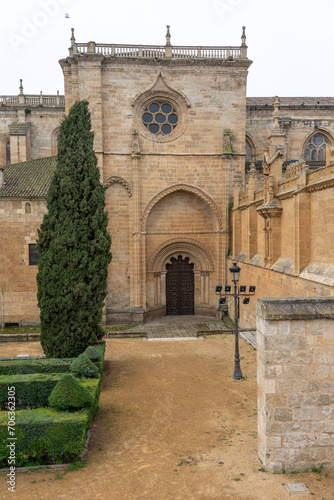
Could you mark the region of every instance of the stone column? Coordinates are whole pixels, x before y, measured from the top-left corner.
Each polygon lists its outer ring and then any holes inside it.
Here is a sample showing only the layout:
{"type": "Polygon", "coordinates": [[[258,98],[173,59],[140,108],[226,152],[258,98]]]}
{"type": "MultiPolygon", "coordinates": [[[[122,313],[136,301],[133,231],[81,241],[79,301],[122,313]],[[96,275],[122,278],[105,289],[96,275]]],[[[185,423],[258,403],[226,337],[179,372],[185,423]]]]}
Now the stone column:
{"type": "Polygon", "coordinates": [[[298,191],[294,198],[295,204],[295,273],[300,274],[303,269],[308,265],[311,259],[311,233],[310,229],[311,225],[311,194],[303,189],[302,191],[298,191]]]}
{"type": "Polygon", "coordinates": [[[132,136],[132,153],[131,157],[132,165],[132,179],[133,199],[131,205],[130,222],[130,237],[132,241],[131,248],[131,267],[132,271],[131,276],[131,302],[133,305],[133,318],[137,321],[144,321],[143,296],[142,284],[145,283],[146,272],[142,268],[142,245],[143,235],[141,234],[140,219],[140,192],[141,188],[140,173],[140,156],[139,137],[137,131],[134,129],[132,136]]]}

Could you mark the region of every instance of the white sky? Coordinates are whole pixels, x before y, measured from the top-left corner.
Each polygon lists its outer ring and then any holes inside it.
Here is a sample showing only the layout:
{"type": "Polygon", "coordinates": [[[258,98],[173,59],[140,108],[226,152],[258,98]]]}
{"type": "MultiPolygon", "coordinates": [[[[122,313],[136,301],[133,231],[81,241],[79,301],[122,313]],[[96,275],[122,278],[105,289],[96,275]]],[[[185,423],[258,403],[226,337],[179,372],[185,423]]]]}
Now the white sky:
{"type": "Polygon", "coordinates": [[[172,45],[241,45],[241,26],[246,25],[248,57],[254,61],[249,70],[247,96],[334,96],[333,36],[334,0],[214,0],[12,0],[1,3],[2,27],[0,37],[0,54],[1,60],[0,95],[18,95],[19,78],[23,78],[24,93],[35,93],[55,94],[58,89],[63,94],[63,76],[58,60],[67,56],[70,43],[71,27],[75,28],[76,42],[86,42],[93,40],[99,43],[149,44],[165,45],[166,24],[171,24],[172,45]]]}

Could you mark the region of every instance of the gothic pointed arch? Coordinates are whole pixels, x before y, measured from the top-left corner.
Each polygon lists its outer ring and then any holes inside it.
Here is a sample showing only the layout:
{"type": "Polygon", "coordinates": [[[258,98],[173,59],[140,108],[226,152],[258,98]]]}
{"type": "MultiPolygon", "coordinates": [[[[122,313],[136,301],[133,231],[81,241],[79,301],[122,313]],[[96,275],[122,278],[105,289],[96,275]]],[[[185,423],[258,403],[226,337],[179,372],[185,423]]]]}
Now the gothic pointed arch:
{"type": "Polygon", "coordinates": [[[253,158],[256,159],[256,148],[255,143],[250,134],[248,132],[246,135],[245,142],[246,162],[251,162],[253,158]]]}
{"type": "Polygon", "coordinates": [[[11,163],[10,154],[10,137],[9,135],[5,135],[1,138],[0,143],[0,165],[4,165],[9,164],[11,163]]]}
{"type": "Polygon", "coordinates": [[[120,176],[114,175],[109,177],[104,181],[103,185],[106,187],[112,186],[115,183],[121,184],[127,191],[130,198],[132,195],[132,190],[130,185],[128,181],[122,177],[120,176]]]}
{"type": "Polygon", "coordinates": [[[324,128],[317,128],[310,134],[309,134],[304,142],[302,150],[302,155],[305,161],[310,163],[315,162],[326,163],[326,151],[327,145],[333,145],[334,142],[332,134],[324,128]]]}
{"type": "Polygon", "coordinates": [[[53,156],[57,155],[58,145],[58,144],[60,137],[60,129],[61,128],[57,127],[52,131],[51,138],[51,155],[53,156]]]}
{"type": "Polygon", "coordinates": [[[170,194],[179,191],[183,191],[191,193],[201,198],[210,208],[216,219],[219,230],[223,230],[223,220],[221,212],[218,206],[214,200],[203,190],[194,186],[183,184],[177,184],[169,187],[159,193],[149,202],[144,210],[141,220],[141,230],[145,233],[147,222],[149,215],[156,204],[161,200],[170,194]]]}

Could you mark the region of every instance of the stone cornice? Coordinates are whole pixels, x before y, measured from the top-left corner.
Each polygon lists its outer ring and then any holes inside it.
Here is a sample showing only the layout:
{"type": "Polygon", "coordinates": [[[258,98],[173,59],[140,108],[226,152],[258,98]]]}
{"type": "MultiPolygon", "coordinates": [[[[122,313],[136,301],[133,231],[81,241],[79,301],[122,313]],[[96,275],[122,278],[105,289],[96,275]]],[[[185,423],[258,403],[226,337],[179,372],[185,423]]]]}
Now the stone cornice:
{"type": "Polygon", "coordinates": [[[137,64],[143,66],[151,65],[154,66],[174,66],[178,67],[191,66],[213,66],[233,68],[243,68],[248,69],[252,62],[250,59],[223,59],[187,58],[183,59],[175,58],[165,58],[123,57],[107,56],[100,54],[86,54],[75,54],[59,61],[62,68],[68,65],[74,64],[78,64],[79,61],[100,61],[103,67],[110,65],[120,64],[125,65],[132,65],[137,64]]]}
{"type": "Polygon", "coordinates": [[[257,312],[264,320],[298,320],[321,319],[334,319],[334,298],[312,297],[291,297],[287,298],[259,298],[257,304],[257,312]]]}

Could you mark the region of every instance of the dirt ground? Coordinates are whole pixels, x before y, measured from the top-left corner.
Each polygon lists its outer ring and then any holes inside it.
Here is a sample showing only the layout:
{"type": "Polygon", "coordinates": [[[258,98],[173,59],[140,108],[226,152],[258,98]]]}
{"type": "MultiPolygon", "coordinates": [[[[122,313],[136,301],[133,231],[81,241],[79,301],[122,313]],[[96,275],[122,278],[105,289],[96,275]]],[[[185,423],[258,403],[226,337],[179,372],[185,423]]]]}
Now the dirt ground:
{"type": "MultiPolygon", "coordinates": [[[[99,410],[93,423],[86,466],[74,471],[61,470],[17,472],[16,493],[8,492],[4,472],[0,477],[0,498],[37,499],[167,500],[228,499],[256,500],[279,500],[291,498],[283,484],[302,482],[309,488],[311,495],[293,495],[297,499],[334,500],[334,472],[309,473],[292,475],[275,475],[259,470],[262,466],[257,453],[256,378],[256,351],[244,340],[240,340],[241,362],[244,381],[232,380],[234,341],[233,335],[216,336],[195,340],[148,341],[140,339],[108,340],[99,410]]],[[[10,343],[0,346],[1,357],[27,353],[36,355],[42,352],[39,343],[10,343]]]]}

